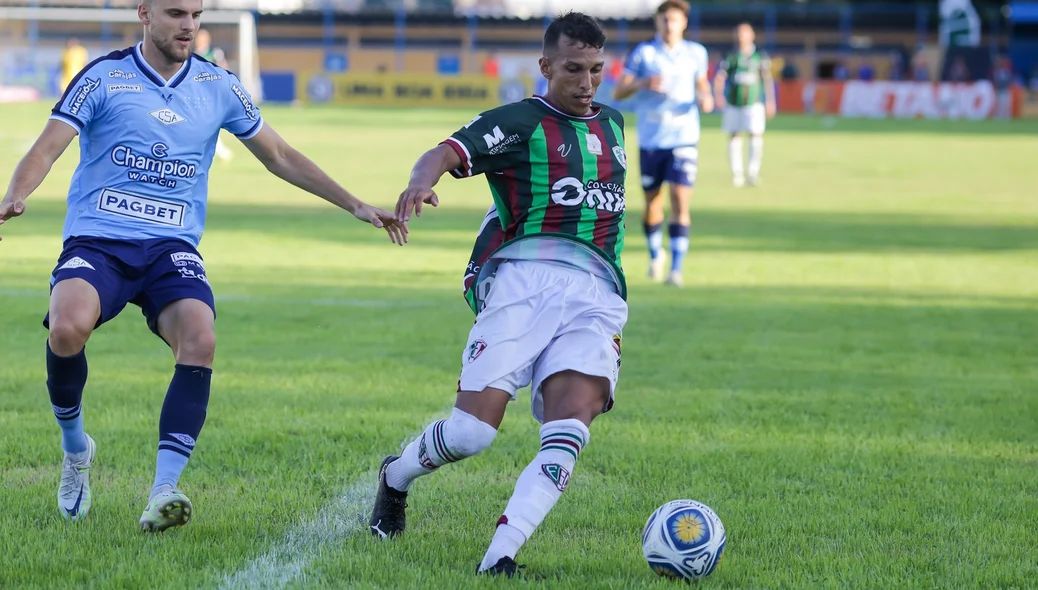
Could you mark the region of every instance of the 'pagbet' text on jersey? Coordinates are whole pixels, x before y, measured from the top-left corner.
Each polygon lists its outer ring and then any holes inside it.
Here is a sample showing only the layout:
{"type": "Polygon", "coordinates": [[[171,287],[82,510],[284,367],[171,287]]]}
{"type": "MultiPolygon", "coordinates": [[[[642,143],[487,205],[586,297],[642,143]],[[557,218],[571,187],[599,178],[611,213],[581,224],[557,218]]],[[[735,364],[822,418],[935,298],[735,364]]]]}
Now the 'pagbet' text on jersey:
{"type": "Polygon", "coordinates": [[[254,137],[263,126],[258,110],[236,76],[195,55],[189,58],[172,78],[166,80],[145,62],[138,46],[114,52],[91,63],[74,79],[53,110],[51,118],[71,126],[79,133],[81,158],[70,185],[64,237],[87,236],[132,240],[155,238],[178,238],[197,247],[201,238],[207,210],[208,175],[220,129],[225,129],[243,139],[254,137]]]}
{"type": "Polygon", "coordinates": [[[443,142],[459,155],[463,165],[451,175],[461,178],[484,174],[490,187],[494,203],[481,228],[465,275],[466,299],[478,314],[483,282],[496,267],[487,261],[499,259],[551,260],[585,269],[616,284],[618,294],[627,295],[621,260],[624,239],[626,159],[622,114],[596,102],[590,115],[576,118],[560,111],[538,96],[485,112],[443,142]]]}

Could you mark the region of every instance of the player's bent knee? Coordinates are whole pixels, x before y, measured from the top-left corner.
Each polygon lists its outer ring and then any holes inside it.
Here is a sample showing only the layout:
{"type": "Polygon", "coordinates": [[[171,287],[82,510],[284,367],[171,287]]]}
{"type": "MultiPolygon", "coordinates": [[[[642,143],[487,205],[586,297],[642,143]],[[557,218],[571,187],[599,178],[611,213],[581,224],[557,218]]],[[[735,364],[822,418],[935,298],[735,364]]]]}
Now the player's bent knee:
{"type": "Polygon", "coordinates": [[[178,339],[175,354],[178,364],[193,366],[211,366],[215,356],[216,343],[215,332],[211,329],[203,329],[193,331],[178,339]]]}
{"type": "Polygon", "coordinates": [[[566,371],[550,376],[542,386],[544,406],[544,418],[546,422],[570,419],[579,420],[589,426],[591,421],[603,412],[608,404],[610,395],[610,383],[607,378],[589,375],[574,371],[566,371]]]}
{"type": "Polygon", "coordinates": [[[459,409],[455,408],[443,431],[444,441],[453,454],[458,459],[474,456],[491,446],[497,434],[496,428],[459,409]]]}
{"type": "Polygon", "coordinates": [[[54,354],[65,357],[76,355],[83,349],[93,330],[93,322],[89,323],[83,320],[78,320],[74,314],[57,316],[50,320],[49,344],[54,354]]]}

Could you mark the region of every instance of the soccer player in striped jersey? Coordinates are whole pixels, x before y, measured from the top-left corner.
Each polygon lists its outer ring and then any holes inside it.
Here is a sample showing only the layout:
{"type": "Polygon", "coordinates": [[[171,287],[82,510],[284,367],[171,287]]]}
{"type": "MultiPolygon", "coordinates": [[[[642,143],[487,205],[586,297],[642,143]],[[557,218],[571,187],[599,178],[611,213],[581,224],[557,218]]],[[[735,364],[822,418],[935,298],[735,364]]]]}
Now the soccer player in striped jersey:
{"type": "Polygon", "coordinates": [[[207,414],[215,348],[215,300],[198,247],[206,220],[209,172],[219,130],[233,132],[271,173],[353,214],[359,220],[387,230],[393,242],[403,243],[407,227],[390,213],[365,204],[344,189],[267,126],[238,77],[189,53],[202,13],[202,0],[143,0],[137,11],[144,28],[143,42],[90,62],[70,83],[39,138],[18,165],[0,207],[0,225],[26,212],[26,202],[78,134],[80,160],[69,187],[63,248],[52,274],[49,312],[42,323],[50,330],[46,345],[47,386],[64,450],[57,504],[62,517],[76,522],[86,517],[93,501],[89,476],[99,446],[85,433],[82,400],[88,374],[85,347],[94,330],[117,316],[130,303],[140,307],[150,329],[170,347],[176,366],[159,415],[155,478],[138,526],[151,533],[188,523],[193,504],[179,488],[179,479],[194,451],[207,414]]]}
{"type": "Polygon", "coordinates": [[[622,100],[633,96],[640,148],[641,178],[646,200],[644,223],[650,258],[650,279],[663,281],[664,261],[662,254],[664,203],[660,193],[664,183],[670,184],[671,221],[668,228],[671,253],[671,266],[666,283],[680,287],[683,283],[682,266],[689,247],[690,219],[689,205],[698,172],[698,142],[700,138],[700,107],[706,113],[712,112],[714,103],[708,79],[708,53],[703,45],[682,39],[688,24],[689,4],[684,0],[666,0],[658,6],[655,18],[657,35],[654,40],[639,44],[631,53],[614,93],[615,99],[622,100]]]}
{"type": "Polygon", "coordinates": [[[729,160],[734,186],[741,187],[748,183],[752,186],[758,184],[763,154],[763,136],[767,119],[773,118],[776,111],[775,89],[771,73],[771,62],[767,54],[756,47],[754,30],[749,23],[741,23],[735,28],[736,50],[728,54],[720,64],[715,77],[715,89],[718,105],[724,105],[722,128],[730,134],[729,147],[729,160]],[[742,137],[744,133],[750,136],[747,173],[744,175],[742,137]]]}
{"type": "Polygon", "coordinates": [[[432,189],[446,172],[458,178],[486,175],[494,203],[482,224],[465,275],[465,297],[477,318],[460,358],[462,367],[453,415],[433,423],[398,456],[387,457],[382,464],[370,524],[373,535],[384,537],[404,532],[407,493],[415,479],[485,450],[493,442],[507,407],[521,387],[531,386],[533,415],[540,423],[541,450],[520,476],[477,572],[511,576],[519,569],[513,559],[568,486],[577,458],[589,441],[591,421],[611,408],[620,365],[621,333],[627,319],[626,286],[621,260],[624,241],[626,157],[622,114],[593,100],[603,75],[605,34],[597,20],[573,11],[554,20],[545,31],[540,71],[549,84],[544,97],[533,97],[484,112],[419,159],[398,202],[397,217],[421,216],[423,203],[437,206],[439,198],[432,189]]]}

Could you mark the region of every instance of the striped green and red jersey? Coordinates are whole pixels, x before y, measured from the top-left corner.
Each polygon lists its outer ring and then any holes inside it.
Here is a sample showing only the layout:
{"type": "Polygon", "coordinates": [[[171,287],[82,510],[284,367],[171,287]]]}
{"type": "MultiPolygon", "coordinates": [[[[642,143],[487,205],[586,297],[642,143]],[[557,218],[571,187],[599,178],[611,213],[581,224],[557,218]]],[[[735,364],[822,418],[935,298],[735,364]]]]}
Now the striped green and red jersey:
{"type": "Polygon", "coordinates": [[[623,117],[617,110],[595,103],[589,117],[568,116],[538,96],[484,112],[443,142],[453,148],[462,160],[462,167],[451,172],[457,179],[485,174],[494,202],[481,228],[465,275],[465,296],[474,312],[480,311],[480,286],[497,265],[486,263],[503,258],[558,261],[594,272],[615,283],[619,294],[626,299],[626,284],[620,259],[624,243],[626,203],[625,198],[626,160],[623,117]]]}

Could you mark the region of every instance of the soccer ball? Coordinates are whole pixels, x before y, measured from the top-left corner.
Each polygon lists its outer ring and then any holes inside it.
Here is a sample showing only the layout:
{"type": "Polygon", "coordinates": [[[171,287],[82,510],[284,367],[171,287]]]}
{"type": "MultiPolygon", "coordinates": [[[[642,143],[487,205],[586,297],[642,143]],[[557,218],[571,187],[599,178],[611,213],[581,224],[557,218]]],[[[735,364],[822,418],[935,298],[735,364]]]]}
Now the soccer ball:
{"type": "Polygon", "coordinates": [[[692,500],[676,500],[664,504],[650,516],[645,526],[642,539],[643,553],[650,567],[660,576],[688,581],[698,580],[707,576],[713,571],[722,557],[726,541],[725,529],[720,519],[710,507],[692,500]]]}

